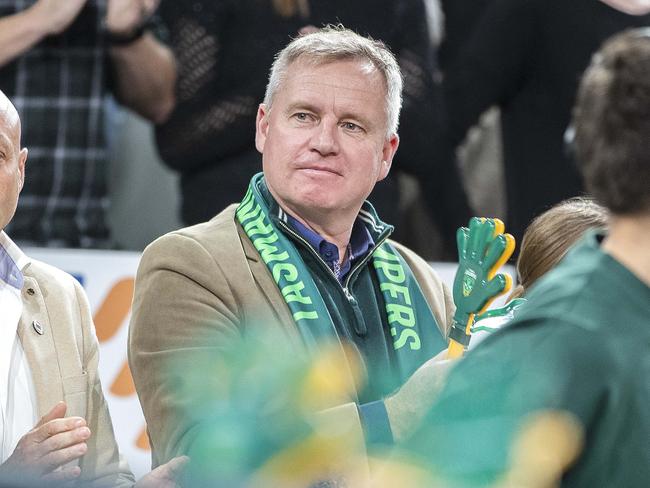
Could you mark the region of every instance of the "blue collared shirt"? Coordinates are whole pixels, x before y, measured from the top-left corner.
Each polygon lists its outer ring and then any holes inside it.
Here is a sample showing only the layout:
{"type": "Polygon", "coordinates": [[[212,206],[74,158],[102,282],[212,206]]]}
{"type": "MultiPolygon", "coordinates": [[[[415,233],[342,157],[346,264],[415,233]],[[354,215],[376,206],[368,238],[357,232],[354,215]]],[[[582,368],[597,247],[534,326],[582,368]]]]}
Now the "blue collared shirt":
{"type": "MultiPolygon", "coordinates": [[[[0,280],[10,286],[21,291],[23,284],[23,275],[21,270],[10,253],[3,245],[3,239],[0,239],[0,280]]],[[[10,243],[8,237],[7,240],[7,247],[10,243]]]]}
{"type": "Polygon", "coordinates": [[[352,230],[346,256],[344,262],[339,265],[339,255],[338,248],[335,244],[331,243],[287,213],[287,222],[300,236],[304,238],[330,268],[341,283],[350,270],[354,262],[364,257],[375,245],[374,241],[372,237],[361,220],[357,219],[354,224],[352,230]]]}

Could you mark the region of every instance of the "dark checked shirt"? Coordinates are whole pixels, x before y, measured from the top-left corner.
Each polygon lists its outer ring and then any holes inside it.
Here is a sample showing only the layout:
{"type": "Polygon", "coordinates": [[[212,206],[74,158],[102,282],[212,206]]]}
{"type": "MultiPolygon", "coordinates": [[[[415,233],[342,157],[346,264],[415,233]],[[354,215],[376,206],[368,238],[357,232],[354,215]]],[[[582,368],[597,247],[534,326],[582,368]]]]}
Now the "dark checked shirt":
{"type": "MultiPolygon", "coordinates": [[[[104,96],[107,88],[106,53],[102,37],[101,23],[106,11],[106,0],[89,0],[73,23],[60,35],[46,37],[31,49],[5,66],[0,67],[0,88],[12,101],[20,114],[22,123],[22,144],[29,149],[25,186],[22,192],[16,214],[7,230],[17,242],[39,245],[77,247],[107,247],[109,235],[105,220],[107,204],[107,159],[104,129],[104,96]]],[[[0,18],[25,10],[37,0],[0,0],[0,18]]]]}

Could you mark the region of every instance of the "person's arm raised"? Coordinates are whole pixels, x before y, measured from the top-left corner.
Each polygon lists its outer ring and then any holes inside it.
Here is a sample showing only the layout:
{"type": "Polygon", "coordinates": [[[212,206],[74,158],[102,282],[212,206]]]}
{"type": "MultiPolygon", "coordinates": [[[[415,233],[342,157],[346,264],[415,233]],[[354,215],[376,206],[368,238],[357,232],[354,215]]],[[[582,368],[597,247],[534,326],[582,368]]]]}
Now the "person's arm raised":
{"type": "Polygon", "coordinates": [[[165,121],[175,106],[175,86],[177,74],[175,58],[171,50],[160,42],[149,32],[141,31],[143,25],[157,8],[159,0],[108,0],[106,24],[110,39],[123,41],[114,42],[109,50],[115,76],[115,95],[122,104],[149,120],[157,124],[165,121]]]}
{"type": "Polygon", "coordinates": [[[0,67],[6,65],[31,48],[46,36],[60,33],[68,27],[77,16],[87,0],[40,0],[31,7],[17,13],[0,18],[0,67]]]}

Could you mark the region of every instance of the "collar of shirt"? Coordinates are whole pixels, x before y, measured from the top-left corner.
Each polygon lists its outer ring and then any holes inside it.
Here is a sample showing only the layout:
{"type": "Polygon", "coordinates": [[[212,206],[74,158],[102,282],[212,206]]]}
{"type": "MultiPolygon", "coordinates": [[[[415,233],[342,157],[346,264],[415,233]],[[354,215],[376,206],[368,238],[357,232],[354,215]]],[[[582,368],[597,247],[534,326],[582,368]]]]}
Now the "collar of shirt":
{"type": "Polygon", "coordinates": [[[344,262],[339,265],[339,255],[338,248],[335,244],[331,243],[287,213],[287,222],[300,236],[304,238],[336,275],[337,279],[341,282],[350,270],[353,264],[356,260],[365,256],[374,246],[374,240],[361,220],[357,218],[353,226],[347,250],[347,255],[344,262]]]}
{"type": "Polygon", "coordinates": [[[22,272],[29,263],[31,261],[8,236],[4,231],[0,231],[0,281],[21,291],[24,281],[22,272]]]}

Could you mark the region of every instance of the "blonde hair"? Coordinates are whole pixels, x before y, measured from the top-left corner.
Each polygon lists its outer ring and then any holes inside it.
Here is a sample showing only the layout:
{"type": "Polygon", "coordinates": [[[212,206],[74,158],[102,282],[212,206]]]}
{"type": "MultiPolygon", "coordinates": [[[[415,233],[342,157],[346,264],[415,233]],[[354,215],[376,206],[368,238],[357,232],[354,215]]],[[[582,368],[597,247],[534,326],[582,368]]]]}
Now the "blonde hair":
{"type": "Polygon", "coordinates": [[[542,276],[559,263],[573,244],[581,238],[590,229],[605,229],[608,224],[608,212],[605,208],[588,198],[576,197],[561,202],[535,218],[529,225],[524,233],[516,266],[519,280],[519,284],[510,295],[509,299],[520,297],[542,276]]]}

